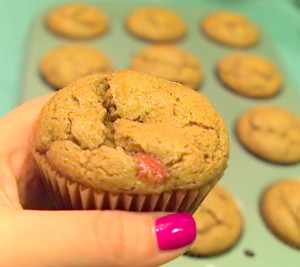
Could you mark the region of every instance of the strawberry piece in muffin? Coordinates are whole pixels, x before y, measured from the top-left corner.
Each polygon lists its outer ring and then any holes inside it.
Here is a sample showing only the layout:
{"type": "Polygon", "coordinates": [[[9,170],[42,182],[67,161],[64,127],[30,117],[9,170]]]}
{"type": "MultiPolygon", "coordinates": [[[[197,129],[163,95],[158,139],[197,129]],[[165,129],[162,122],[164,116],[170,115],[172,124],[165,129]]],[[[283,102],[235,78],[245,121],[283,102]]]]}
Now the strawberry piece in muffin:
{"type": "Polygon", "coordinates": [[[164,165],[157,159],[151,156],[141,152],[140,152],[136,155],[136,159],[138,163],[138,178],[144,181],[146,181],[153,184],[158,184],[162,183],[168,179],[170,175],[169,174],[167,169],[165,165],[164,165]]]}

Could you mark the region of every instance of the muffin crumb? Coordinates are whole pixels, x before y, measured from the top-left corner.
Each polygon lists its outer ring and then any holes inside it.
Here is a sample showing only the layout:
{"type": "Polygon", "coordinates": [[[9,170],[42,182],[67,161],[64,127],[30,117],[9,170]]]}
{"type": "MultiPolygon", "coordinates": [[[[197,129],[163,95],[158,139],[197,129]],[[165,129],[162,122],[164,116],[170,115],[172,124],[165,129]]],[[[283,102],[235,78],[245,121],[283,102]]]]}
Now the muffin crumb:
{"type": "Polygon", "coordinates": [[[249,257],[254,257],[255,255],[255,254],[252,250],[248,249],[245,249],[244,252],[245,255],[249,257]]]}

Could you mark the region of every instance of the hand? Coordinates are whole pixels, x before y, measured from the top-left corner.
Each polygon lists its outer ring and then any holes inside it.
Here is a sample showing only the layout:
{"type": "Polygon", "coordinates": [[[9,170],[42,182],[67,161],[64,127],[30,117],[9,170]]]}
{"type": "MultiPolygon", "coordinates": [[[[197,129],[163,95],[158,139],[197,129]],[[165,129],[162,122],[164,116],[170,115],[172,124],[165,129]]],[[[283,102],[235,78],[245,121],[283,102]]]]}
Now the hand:
{"type": "Polygon", "coordinates": [[[0,242],[1,246],[0,255],[0,266],[156,266],[167,262],[183,254],[196,235],[195,223],[190,214],[176,214],[168,215],[157,213],[137,213],[118,211],[48,211],[53,208],[30,154],[30,149],[37,118],[41,108],[52,95],[48,95],[29,101],[0,119],[0,242]]]}

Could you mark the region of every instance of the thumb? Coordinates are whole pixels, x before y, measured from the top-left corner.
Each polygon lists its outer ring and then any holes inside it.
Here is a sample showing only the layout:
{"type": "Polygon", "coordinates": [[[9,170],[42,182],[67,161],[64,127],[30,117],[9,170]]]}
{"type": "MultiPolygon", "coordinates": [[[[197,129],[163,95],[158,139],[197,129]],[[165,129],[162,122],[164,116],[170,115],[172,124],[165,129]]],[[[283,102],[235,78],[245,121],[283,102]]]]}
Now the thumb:
{"type": "Polygon", "coordinates": [[[134,213],[119,211],[1,211],[0,230],[0,266],[155,266],[163,264],[179,256],[185,252],[189,244],[193,242],[196,236],[196,227],[192,215],[185,213],[172,214],[159,217],[160,213],[134,213]]]}

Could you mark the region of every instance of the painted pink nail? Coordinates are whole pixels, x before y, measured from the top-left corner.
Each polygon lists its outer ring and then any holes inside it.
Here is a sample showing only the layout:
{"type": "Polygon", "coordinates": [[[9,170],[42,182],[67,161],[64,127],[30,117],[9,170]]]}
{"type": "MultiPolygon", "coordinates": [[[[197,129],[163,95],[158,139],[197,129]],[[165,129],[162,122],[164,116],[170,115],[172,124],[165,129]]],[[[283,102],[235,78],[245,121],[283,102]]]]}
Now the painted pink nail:
{"type": "Polygon", "coordinates": [[[194,220],[191,214],[187,213],[177,213],[175,214],[171,214],[163,217],[157,218],[155,228],[157,238],[158,246],[160,250],[168,250],[177,249],[186,246],[190,244],[195,240],[196,236],[196,225],[194,220]]]}

